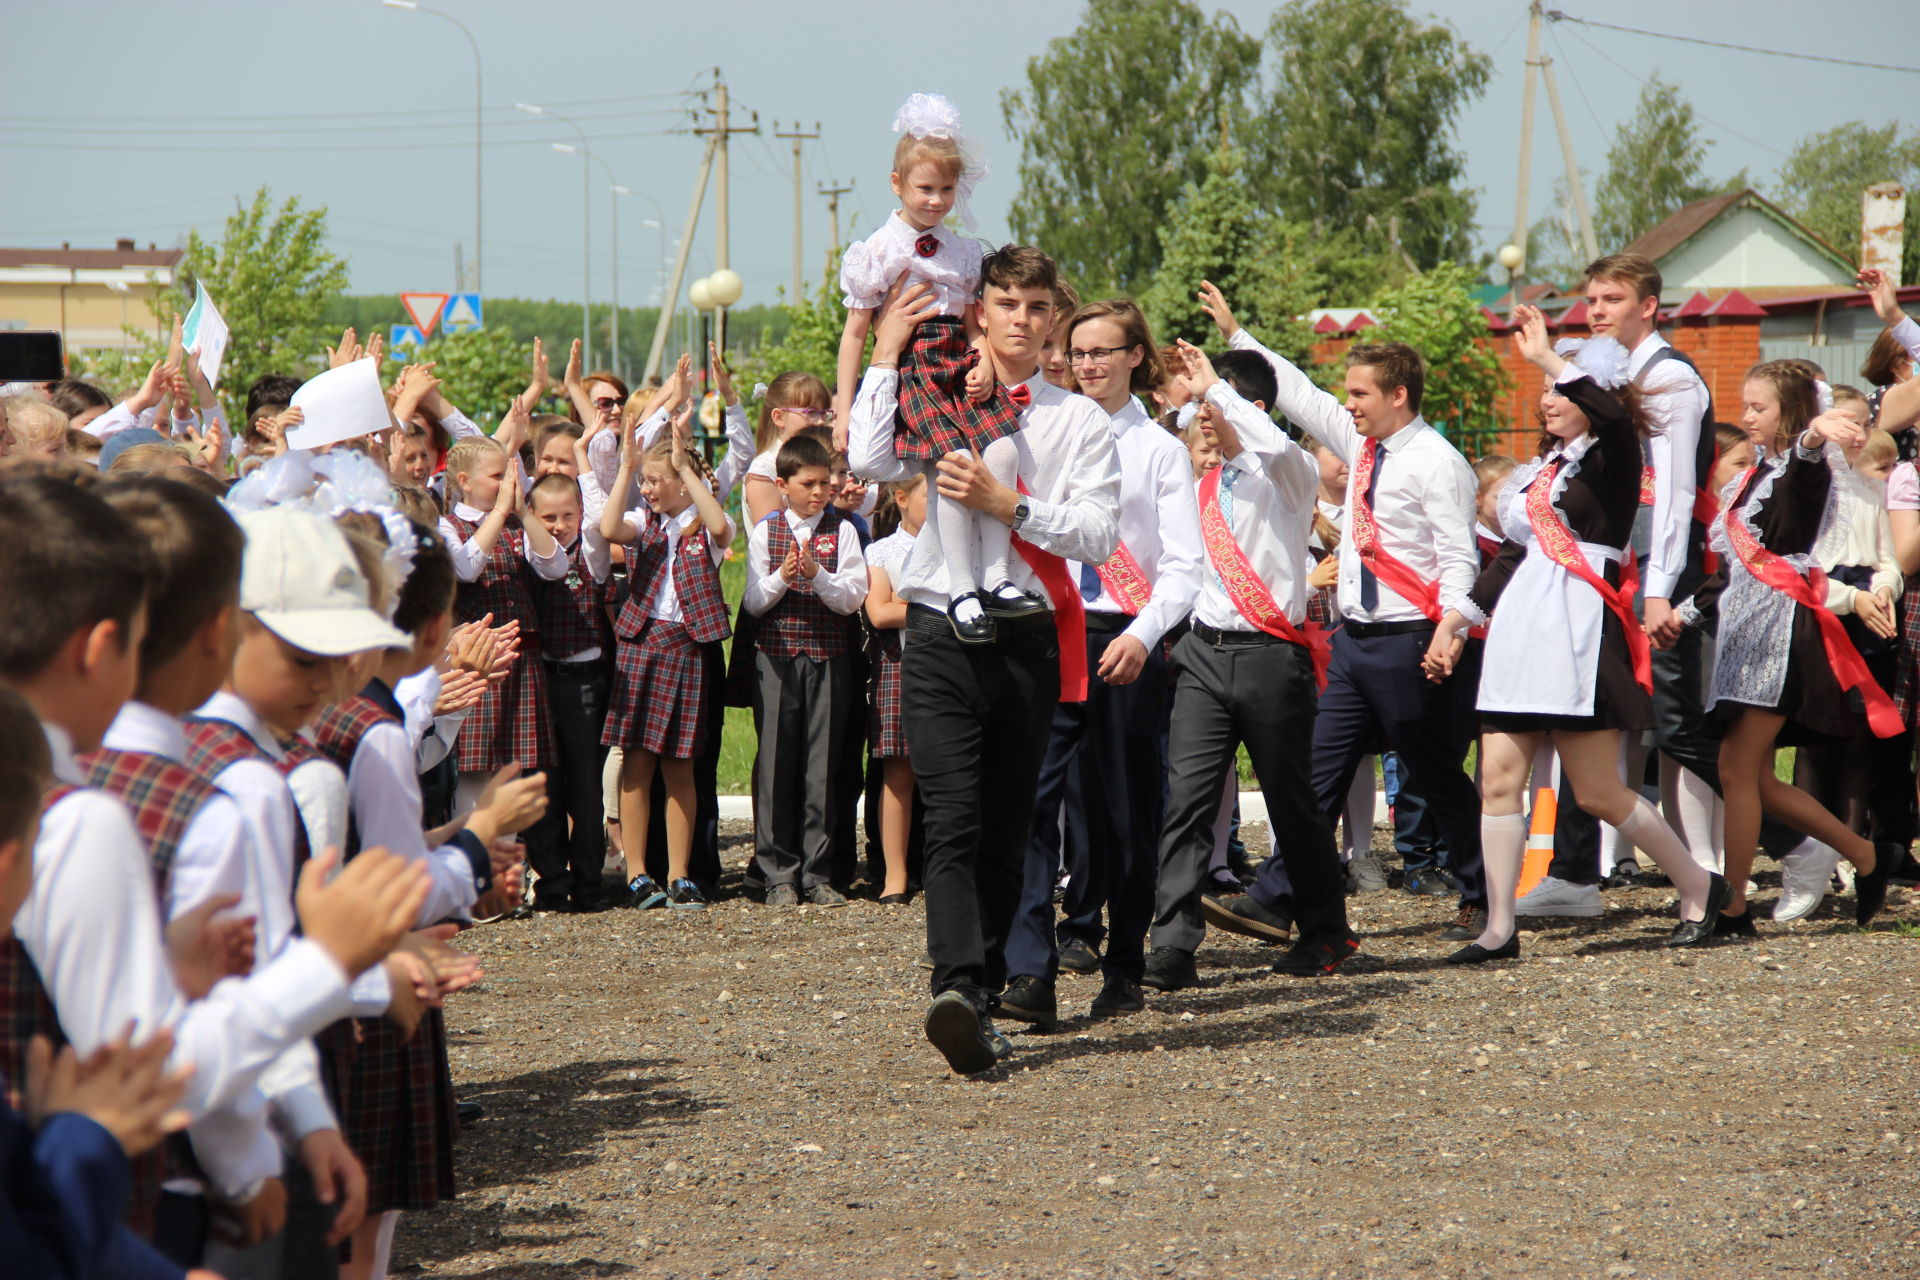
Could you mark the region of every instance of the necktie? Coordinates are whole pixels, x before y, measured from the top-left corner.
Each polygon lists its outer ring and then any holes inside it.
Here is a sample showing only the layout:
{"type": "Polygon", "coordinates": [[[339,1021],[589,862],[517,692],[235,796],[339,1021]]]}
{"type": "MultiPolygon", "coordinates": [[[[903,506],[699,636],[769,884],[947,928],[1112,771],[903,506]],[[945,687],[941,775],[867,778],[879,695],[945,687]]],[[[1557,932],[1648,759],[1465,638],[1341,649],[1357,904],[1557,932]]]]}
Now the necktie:
{"type": "Polygon", "coordinates": [[[1083,563],[1080,567],[1079,580],[1080,592],[1084,600],[1089,603],[1097,602],[1102,593],[1102,583],[1096,567],[1090,564],[1083,563]]]}
{"type": "MultiPolygon", "coordinates": [[[[1377,440],[1369,440],[1366,447],[1373,456],[1373,468],[1365,498],[1368,506],[1374,513],[1377,539],[1378,515],[1374,502],[1383,469],[1384,453],[1377,440]]],[[[1360,604],[1362,609],[1370,612],[1378,607],[1379,591],[1377,578],[1362,559],[1360,579],[1360,604]]]]}

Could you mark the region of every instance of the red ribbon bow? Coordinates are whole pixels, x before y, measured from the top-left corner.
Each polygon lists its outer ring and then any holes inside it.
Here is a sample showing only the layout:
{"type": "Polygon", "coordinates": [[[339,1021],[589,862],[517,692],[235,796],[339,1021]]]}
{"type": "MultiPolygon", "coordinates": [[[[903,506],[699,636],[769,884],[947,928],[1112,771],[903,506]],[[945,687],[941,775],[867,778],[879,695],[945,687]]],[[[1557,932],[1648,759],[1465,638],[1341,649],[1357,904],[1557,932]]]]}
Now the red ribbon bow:
{"type": "Polygon", "coordinates": [[[1031,391],[1025,383],[1013,385],[1007,389],[1008,397],[1015,406],[1022,409],[1028,407],[1031,402],[1031,391]]]}
{"type": "Polygon", "coordinates": [[[935,255],[939,247],[939,239],[931,233],[925,233],[918,237],[915,243],[915,249],[918,256],[925,258],[929,258],[935,255]]]}

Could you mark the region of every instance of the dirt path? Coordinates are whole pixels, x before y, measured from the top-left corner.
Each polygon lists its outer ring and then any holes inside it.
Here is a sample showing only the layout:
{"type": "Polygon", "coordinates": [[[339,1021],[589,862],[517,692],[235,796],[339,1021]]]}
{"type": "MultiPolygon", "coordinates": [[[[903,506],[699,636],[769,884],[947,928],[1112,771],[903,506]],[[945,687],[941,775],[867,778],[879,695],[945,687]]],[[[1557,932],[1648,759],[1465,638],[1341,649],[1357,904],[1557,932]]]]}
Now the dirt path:
{"type": "MultiPolygon", "coordinates": [[[[465,935],[491,976],[448,1011],[457,1091],[490,1110],[459,1147],[460,1199],[403,1223],[394,1266],[437,1277],[1486,1276],[1920,1276],[1920,1169],[1915,1163],[1920,1042],[1914,1016],[1920,939],[1888,928],[1863,936],[1833,914],[1763,930],[1762,941],[1678,955],[1662,949],[1670,890],[1609,892],[1609,918],[1523,934],[1524,963],[1461,972],[1437,968],[1445,902],[1390,893],[1349,900],[1365,950],[1337,976],[1305,982],[1268,973],[1273,953],[1214,932],[1200,955],[1201,988],[1149,999],[1148,1013],[1095,1025],[1082,1017],[1098,979],[1063,977],[1061,1030],[1014,1036],[1017,1054],[999,1074],[957,1081],[919,1035],[926,994],[921,907],[769,910],[736,897],[701,913],[617,912],[484,927],[465,935]]],[[[1896,889],[1894,920],[1920,923],[1920,908],[1896,889]]]]}

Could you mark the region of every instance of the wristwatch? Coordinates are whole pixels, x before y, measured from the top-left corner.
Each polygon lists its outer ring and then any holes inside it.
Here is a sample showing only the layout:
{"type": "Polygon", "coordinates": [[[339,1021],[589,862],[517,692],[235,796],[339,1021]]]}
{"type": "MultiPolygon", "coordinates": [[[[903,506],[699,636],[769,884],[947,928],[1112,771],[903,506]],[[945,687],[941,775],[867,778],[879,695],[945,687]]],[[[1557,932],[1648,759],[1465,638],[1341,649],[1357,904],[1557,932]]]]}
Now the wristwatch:
{"type": "Polygon", "coordinates": [[[1023,497],[1016,503],[1011,524],[1012,529],[1017,530],[1023,526],[1030,516],[1031,512],[1030,503],[1023,497]]]}

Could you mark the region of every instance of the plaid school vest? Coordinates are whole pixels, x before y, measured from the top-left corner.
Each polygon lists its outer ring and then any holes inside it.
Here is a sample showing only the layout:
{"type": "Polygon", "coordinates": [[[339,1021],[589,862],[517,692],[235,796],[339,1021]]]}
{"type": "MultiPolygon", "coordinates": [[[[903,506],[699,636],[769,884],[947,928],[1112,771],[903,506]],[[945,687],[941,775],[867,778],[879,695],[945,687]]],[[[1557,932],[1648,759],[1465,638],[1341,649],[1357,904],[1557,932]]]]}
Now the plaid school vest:
{"type": "MultiPolygon", "coordinates": [[[[457,621],[469,623],[491,613],[497,626],[516,619],[521,625],[521,635],[536,637],[535,646],[523,645],[523,651],[545,647],[537,643],[540,622],[527,584],[530,568],[525,559],[524,532],[515,518],[511,517],[496,541],[477,580],[457,583],[455,611],[457,621]]],[[[464,541],[471,539],[478,526],[450,512],[444,517],[464,541]]]]}
{"type": "MultiPolygon", "coordinates": [[[[187,723],[188,766],[205,778],[216,778],[230,766],[241,761],[257,760],[276,769],[284,779],[298,764],[320,757],[304,740],[296,739],[279,761],[271,757],[240,727],[228,721],[212,718],[196,718],[187,723]]],[[[304,821],[300,817],[296,807],[294,830],[293,868],[295,878],[312,854],[304,821]]]]}
{"type": "Polygon", "coordinates": [[[726,605],[711,552],[712,542],[704,526],[677,540],[670,540],[661,521],[650,516],[646,528],[629,550],[629,577],[632,587],[614,628],[621,639],[639,638],[651,617],[651,610],[662,581],[661,575],[671,541],[676,541],[681,549],[670,568],[685,628],[697,644],[723,640],[731,634],[726,605]]]}
{"type": "Polygon", "coordinates": [[[567,575],[559,580],[533,579],[532,592],[542,638],[542,649],[547,656],[561,660],[593,648],[609,649],[612,637],[603,604],[604,590],[594,579],[585,562],[584,548],[578,545],[570,555],[567,575]]]}
{"type": "MultiPolygon", "coordinates": [[[[401,724],[391,711],[362,693],[346,702],[331,705],[322,713],[313,726],[314,739],[319,755],[332,761],[344,772],[349,773],[360,741],[374,727],[383,723],[401,724]]],[[[347,846],[343,856],[350,860],[359,850],[357,822],[350,812],[347,846]]]]}
{"type": "MultiPolygon", "coordinates": [[[[853,616],[836,613],[818,597],[810,580],[795,578],[780,601],[762,617],[756,647],[772,658],[786,659],[801,656],[822,660],[846,654],[857,646],[857,622],[853,616]]],[[[831,507],[823,513],[813,535],[814,556],[823,573],[838,569],[841,539],[855,535],[852,527],[831,507]]],[[[779,566],[798,545],[784,511],[776,510],[765,517],[769,565],[779,566]]]]}
{"type": "Polygon", "coordinates": [[[157,895],[165,900],[180,843],[191,821],[208,800],[220,794],[218,788],[190,768],[155,754],[101,749],[79,757],[90,784],[122,801],[147,847],[157,895]]]}

